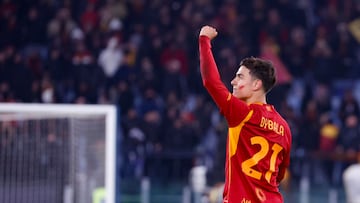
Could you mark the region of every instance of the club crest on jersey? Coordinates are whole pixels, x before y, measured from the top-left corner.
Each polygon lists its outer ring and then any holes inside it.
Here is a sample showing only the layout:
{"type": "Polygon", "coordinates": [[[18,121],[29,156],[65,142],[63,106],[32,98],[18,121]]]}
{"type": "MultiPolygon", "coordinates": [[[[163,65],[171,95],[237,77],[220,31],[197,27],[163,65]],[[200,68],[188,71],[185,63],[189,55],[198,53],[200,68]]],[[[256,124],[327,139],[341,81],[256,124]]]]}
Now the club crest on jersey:
{"type": "Polygon", "coordinates": [[[280,135],[284,136],[284,126],[270,119],[263,117],[261,118],[260,127],[266,129],[271,130],[280,135]]]}

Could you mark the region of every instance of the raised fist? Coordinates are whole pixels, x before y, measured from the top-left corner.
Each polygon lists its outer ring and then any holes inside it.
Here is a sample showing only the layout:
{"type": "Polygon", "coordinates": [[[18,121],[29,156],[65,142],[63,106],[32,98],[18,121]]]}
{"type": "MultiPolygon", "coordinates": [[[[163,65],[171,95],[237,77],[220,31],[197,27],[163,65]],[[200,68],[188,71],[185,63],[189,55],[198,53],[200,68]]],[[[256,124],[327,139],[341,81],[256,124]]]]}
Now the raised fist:
{"type": "Polygon", "coordinates": [[[199,36],[206,36],[210,38],[210,40],[211,40],[216,37],[218,33],[216,29],[210,26],[206,26],[208,25],[204,26],[201,29],[199,36]]]}

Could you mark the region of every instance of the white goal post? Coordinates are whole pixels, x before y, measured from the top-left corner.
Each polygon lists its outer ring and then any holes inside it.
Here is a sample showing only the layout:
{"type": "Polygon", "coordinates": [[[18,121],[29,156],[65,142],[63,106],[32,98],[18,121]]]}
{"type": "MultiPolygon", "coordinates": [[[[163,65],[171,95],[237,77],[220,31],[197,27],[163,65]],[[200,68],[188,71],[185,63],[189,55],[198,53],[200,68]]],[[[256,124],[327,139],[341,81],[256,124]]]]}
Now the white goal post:
{"type": "MultiPolygon", "coordinates": [[[[91,176],[105,178],[100,181],[103,185],[101,194],[105,195],[100,202],[115,203],[116,167],[116,150],[117,116],[115,105],[45,104],[0,103],[0,166],[0,178],[7,179],[2,184],[8,183],[5,187],[0,184],[0,200],[16,202],[26,202],[25,198],[32,198],[37,201],[45,202],[52,191],[47,192],[39,192],[32,194],[35,188],[41,185],[51,185],[51,178],[52,174],[43,175],[49,173],[48,169],[44,167],[45,163],[49,163],[49,157],[53,152],[58,157],[71,161],[69,168],[75,167],[73,176],[66,174],[70,171],[66,168],[58,169],[54,169],[57,182],[63,177],[67,177],[68,181],[73,181],[81,175],[81,171],[85,167],[88,174],[82,177],[87,180],[81,184],[96,184],[88,178],[96,179],[91,176]],[[66,139],[67,147],[54,152],[49,147],[45,149],[46,142],[55,138],[49,136],[51,130],[67,136],[66,139]],[[14,121],[20,123],[27,123],[20,126],[12,127],[14,121]],[[8,138],[16,136],[20,138],[11,143],[8,138]],[[24,193],[24,197],[19,197],[18,193],[19,187],[23,187],[20,191],[24,193]],[[28,159],[32,153],[32,160],[39,160],[37,165],[28,159]],[[34,183],[29,193],[24,188],[34,183]],[[33,149],[29,144],[23,143],[38,143],[33,149]],[[99,169],[90,169],[94,166],[101,168],[99,169]],[[28,136],[34,136],[33,140],[29,139],[28,136]],[[4,147],[7,143],[10,143],[8,148],[4,147]],[[99,164],[96,160],[100,160],[104,162],[99,164]],[[85,159],[90,163],[83,163],[85,159]],[[42,130],[44,135],[39,135],[42,130]],[[96,153],[97,148],[101,153],[96,153]],[[31,153],[25,150],[31,149],[31,153]],[[99,176],[98,173],[106,173],[99,176]],[[27,179],[21,182],[21,178],[27,179]],[[10,199],[17,198],[16,201],[10,199]],[[10,176],[5,173],[11,173],[10,176]]],[[[68,188],[62,188],[57,200],[51,202],[74,203],[88,202],[90,197],[94,203],[94,193],[88,194],[90,190],[84,190],[73,185],[68,188]],[[77,192],[88,192],[85,194],[81,194],[74,199],[77,192]]],[[[61,180],[62,187],[65,183],[61,180]]]]}

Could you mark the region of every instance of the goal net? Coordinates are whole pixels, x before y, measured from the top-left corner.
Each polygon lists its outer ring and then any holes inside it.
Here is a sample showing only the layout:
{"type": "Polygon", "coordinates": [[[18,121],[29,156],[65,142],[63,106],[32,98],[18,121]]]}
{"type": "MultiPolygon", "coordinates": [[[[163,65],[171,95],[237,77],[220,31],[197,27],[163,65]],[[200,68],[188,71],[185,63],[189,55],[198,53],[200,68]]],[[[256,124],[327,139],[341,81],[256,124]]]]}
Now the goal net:
{"type": "Polygon", "coordinates": [[[27,104],[0,104],[0,202],[23,203],[35,202],[40,203],[115,203],[115,175],[116,111],[114,106],[109,105],[27,104]]]}

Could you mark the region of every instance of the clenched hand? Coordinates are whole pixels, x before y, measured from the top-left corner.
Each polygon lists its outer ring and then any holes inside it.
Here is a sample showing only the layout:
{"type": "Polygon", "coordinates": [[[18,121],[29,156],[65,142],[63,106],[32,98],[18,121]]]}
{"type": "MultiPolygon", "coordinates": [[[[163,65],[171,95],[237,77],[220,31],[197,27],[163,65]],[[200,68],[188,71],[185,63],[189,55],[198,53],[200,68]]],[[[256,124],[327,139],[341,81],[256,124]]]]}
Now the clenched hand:
{"type": "Polygon", "coordinates": [[[204,26],[201,28],[199,36],[206,36],[210,38],[210,40],[214,39],[217,35],[218,34],[217,30],[213,27],[207,25],[205,26],[204,26]]]}

